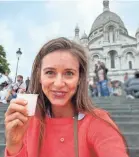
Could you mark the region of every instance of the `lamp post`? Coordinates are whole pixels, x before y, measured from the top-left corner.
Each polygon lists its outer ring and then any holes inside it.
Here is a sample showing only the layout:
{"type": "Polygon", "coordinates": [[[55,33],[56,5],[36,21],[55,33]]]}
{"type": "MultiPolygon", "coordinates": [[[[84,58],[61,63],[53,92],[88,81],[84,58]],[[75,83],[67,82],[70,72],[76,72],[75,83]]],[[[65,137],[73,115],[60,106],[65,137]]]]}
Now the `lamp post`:
{"type": "Polygon", "coordinates": [[[19,49],[16,53],[17,59],[16,71],[15,80],[16,83],[16,79],[18,70],[18,66],[19,60],[22,54],[20,47],[19,49]]]}

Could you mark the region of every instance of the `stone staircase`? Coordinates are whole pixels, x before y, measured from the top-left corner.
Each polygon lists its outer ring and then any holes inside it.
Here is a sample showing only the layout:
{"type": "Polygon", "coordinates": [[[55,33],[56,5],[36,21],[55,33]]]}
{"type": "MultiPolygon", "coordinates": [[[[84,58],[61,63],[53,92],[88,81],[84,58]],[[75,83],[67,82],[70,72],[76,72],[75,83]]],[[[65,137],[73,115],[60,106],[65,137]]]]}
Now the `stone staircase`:
{"type": "MultiPolygon", "coordinates": [[[[127,142],[129,151],[130,153],[130,157],[139,157],[139,99],[132,100],[126,99],[123,97],[110,97],[106,98],[93,98],[94,103],[97,106],[106,110],[110,113],[112,118],[117,124],[121,130],[127,142]]],[[[6,105],[0,104],[0,157],[4,157],[3,153],[5,145],[4,126],[4,114],[8,106],[6,105]]]]}
{"type": "Polygon", "coordinates": [[[111,97],[105,98],[99,97],[101,98],[93,98],[93,101],[95,105],[101,108],[106,110],[110,113],[111,117],[116,123],[119,127],[125,138],[127,143],[130,156],[131,157],[139,157],[139,99],[135,99],[133,100],[127,99],[124,97],[111,97]]]}

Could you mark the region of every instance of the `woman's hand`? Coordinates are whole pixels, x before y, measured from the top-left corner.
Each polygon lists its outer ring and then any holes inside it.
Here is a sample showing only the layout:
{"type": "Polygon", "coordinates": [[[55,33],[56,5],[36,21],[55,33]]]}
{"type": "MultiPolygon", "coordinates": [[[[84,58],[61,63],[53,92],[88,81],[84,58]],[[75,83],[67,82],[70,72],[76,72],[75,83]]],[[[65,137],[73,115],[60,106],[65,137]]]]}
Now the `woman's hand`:
{"type": "Polygon", "coordinates": [[[6,113],[5,114],[5,129],[6,143],[6,147],[11,156],[12,155],[19,152],[23,145],[23,141],[24,135],[28,127],[29,119],[26,106],[28,102],[22,99],[15,99],[11,101],[6,113]]]}

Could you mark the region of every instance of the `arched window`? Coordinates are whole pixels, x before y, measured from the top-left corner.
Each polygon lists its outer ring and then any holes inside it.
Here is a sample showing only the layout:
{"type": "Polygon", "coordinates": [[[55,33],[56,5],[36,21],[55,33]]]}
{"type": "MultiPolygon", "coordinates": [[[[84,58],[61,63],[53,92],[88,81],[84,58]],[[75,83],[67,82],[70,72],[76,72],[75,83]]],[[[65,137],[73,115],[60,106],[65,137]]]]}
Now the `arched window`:
{"type": "Polygon", "coordinates": [[[129,52],[126,54],[127,66],[129,69],[133,69],[133,67],[134,57],[132,52],[129,52]]]}
{"type": "Polygon", "coordinates": [[[98,55],[94,55],[93,58],[94,61],[98,61],[99,60],[99,56],[98,55]]]}
{"type": "Polygon", "coordinates": [[[132,69],[132,61],[129,61],[129,69],[132,69]]]}
{"type": "Polygon", "coordinates": [[[109,26],[108,31],[109,32],[108,39],[110,43],[116,42],[115,41],[115,35],[114,26],[109,26]]]}
{"type": "Polygon", "coordinates": [[[125,55],[127,56],[127,60],[133,59],[133,53],[131,52],[129,52],[125,55]]]}
{"type": "Polygon", "coordinates": [[[116,68],[115,63],[116,55],[116,51],[111,51],[109,52],[110,58],[111,68],[114,69],[116,68]]]}

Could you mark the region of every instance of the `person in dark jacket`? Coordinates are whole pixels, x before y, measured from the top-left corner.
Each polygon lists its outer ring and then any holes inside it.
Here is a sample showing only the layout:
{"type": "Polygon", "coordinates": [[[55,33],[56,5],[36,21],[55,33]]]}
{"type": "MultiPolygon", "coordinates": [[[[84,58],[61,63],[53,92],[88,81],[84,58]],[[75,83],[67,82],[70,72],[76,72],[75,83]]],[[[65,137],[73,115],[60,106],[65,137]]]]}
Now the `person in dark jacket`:
{"type": "Polygon", "coordinates": [[[26,93],[28,91],[30,80],[28,76],[26,82],[25,80],[26,86],[26,93]]]}
{"type": "Polygon", "coordinates": [[[136,71],[133,78],[129,78],[125,83],[124,85],[125,87],[124,88],[126,92],[127,96],[127,98],[132,98],[130,99],[139,98],[139,71],[136,71]]]}

